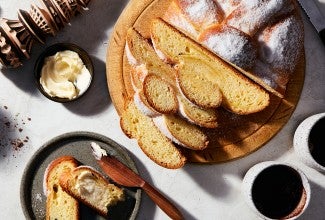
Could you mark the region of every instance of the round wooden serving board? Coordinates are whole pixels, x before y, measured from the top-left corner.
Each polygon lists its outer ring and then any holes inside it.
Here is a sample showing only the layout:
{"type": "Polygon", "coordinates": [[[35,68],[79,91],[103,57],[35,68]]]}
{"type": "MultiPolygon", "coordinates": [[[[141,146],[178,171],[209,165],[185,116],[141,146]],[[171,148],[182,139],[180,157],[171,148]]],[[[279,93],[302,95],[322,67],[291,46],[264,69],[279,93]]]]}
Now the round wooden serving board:
{"type": "MultiPolygon", "coordinates": [[[[236,115],[222,109],[218,109],[219,117],[219,126],[215,129],[206,129],[210,142],[208,148],[202,151],[198,151],[184,150],[189,162],[210,163],[226,162],[238,158],[242,157],[258,149],[275,136],[280,129],[286,124],[294,110],[299,99],[304,82],[305,60],[303,55],[287,87],[285,98],[281,99],[271,95],[271,102],[269,106],[261,112],[249,115],[243,116],[236,115]]],[[[107,58],[106,66],[108,85],[112,101],[116,108],[119,115],[123,112],[125,103],[128,97],[132,97],[133,93],[130,85],[129,70],[129,66],[124,52],[127,30],[131,27],[135,27],[144,37],[149,38],[150,23],[153,18],[160,17],[166,10],[172,0],[131,0],[119,18],[111,35],[106,60],[107,58]]]]}

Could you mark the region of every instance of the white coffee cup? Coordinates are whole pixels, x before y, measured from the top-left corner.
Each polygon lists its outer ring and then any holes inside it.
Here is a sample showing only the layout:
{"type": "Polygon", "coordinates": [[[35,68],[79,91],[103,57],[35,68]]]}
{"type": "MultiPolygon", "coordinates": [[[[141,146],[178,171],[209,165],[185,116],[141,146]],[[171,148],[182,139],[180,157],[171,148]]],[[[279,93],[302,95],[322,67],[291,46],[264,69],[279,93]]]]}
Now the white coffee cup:
{"type": "MultiPolygon", "coordinates": [[[[299,196],[299,200],[297,200],[298,204],[290,210],[290,212],[284,216],[281,217],[281,219],[285,219],[292,220],[297,218],[302,215],[302,214],[306,209],[309,203],[311,194],[310,190],[310,186],[307,178],[304,173],[300,170],[292,166],[285,163],[281,163],[273,161],[266,161],[257,164],[250,168],[247,172],[243,180],[242,185],[242,192],[246,202],[250,208],[254,211],[254,213],[262,219],[270,220],[271,219],[277,219],[269,215],[267,216],[258,206],[256,200],[256,195],[252,189],[258,185],[255,181],[259,178],[257,182],[261,179],[263,175],[271,169],[274,169],[274,167],[278,167],[277,169],[284,167],[285,171],[288,167],[288,173],[294,173],[296,178],[300,178],[302,186],[302,190],[301,197],[299,196]],[[256,185],[253,184],[256,183],[256,185]]],[[[265,185],[265,190],[268,190],[268,186],[265,185]]],[[[264,185],[262,186],[263,190],[264,190],[264,185]]],[[[274,178],[278,178],[275,175],[274,178]]],[[[274,187],[273,185],[270,187],[274,187]]],[[[261,195],[258,196],[261,197],[261,195]]]]}
{"type": "Polygon", "coordinates": [[[296,130],[294,135],[293,142],[294,149],[296,153],[300,160],[306,164],[306,165],[315,169],[322,172],[325,172],[325,167],[320,164],[316,161],[312,155],[310,141],[310,136],[311,132],[314,127],[321,119],[325,121],[325,113],[320,113],[311,116],[307,118],[300,124],[296,130]]]}

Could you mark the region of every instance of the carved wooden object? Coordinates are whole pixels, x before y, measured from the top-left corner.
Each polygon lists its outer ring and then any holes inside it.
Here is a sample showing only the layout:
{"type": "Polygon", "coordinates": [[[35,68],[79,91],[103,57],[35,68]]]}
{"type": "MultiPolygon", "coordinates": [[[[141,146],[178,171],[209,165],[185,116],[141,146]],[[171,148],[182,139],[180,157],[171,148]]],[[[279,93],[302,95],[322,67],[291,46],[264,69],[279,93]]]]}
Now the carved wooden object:
{"type": "Polygon", "coordinates": [[[3,66],[16,68],[22,65],[22,59],[30,59],[31,50],[34,42],[38,42],[44,44],[47,36],[55,36],[59,30],[61,30],[64,26],[70,22],[70,19],[79,13],[84,9],[86,9],[90,0],[39,0],[42,6],[37,6],[36,4],[32,4],[29,12],[19,9],[18,12],[18,20],[11,20],[4,18],[0,18],[0,62],[3,66]]]}

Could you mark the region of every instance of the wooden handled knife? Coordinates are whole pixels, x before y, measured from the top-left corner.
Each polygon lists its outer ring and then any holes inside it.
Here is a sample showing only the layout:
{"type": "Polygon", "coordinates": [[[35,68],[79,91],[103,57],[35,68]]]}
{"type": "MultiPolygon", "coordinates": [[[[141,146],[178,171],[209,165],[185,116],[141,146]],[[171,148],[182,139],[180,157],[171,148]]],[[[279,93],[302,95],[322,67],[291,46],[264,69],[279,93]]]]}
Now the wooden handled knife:
{"type": "Polygon", "coordinates": [[[181,213],[172,203],[153,187],[138,175],[114,157],[107,154],[108,153],[97,144],[93,142],[91,146],[93,154],[104,173],[105,173],[114,181],[119,184],[123,186],[130,187],[138,187],[144,190],[153,201],[172,219],[179,220],[184,218],[181,213]]]}

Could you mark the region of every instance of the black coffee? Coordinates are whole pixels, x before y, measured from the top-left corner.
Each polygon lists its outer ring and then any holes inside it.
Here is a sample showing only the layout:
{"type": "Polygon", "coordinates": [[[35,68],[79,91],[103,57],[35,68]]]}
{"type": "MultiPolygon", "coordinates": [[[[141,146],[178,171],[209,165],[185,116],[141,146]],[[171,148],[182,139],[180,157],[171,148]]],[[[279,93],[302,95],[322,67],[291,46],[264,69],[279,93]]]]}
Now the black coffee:
{"type": "Polygon", "coordinates": [[[252,191],[252,198],[255,205],[258,210],[264,215],[270,218],[276,218],[274,219],[282,218],[290,214],[298,205],[302,197],[303,191],[303,185],[299,173],[292,168],[285,165],[274,165],[264,170],[258,175],[253,184],[252,191]]]}
{"type": "Polygon", "coordinates": [[[322,118],[314,125],[310,132],[309,141],[309,145],[312,156],[320,165],[325,166],[325,118],[322,118]]]}

